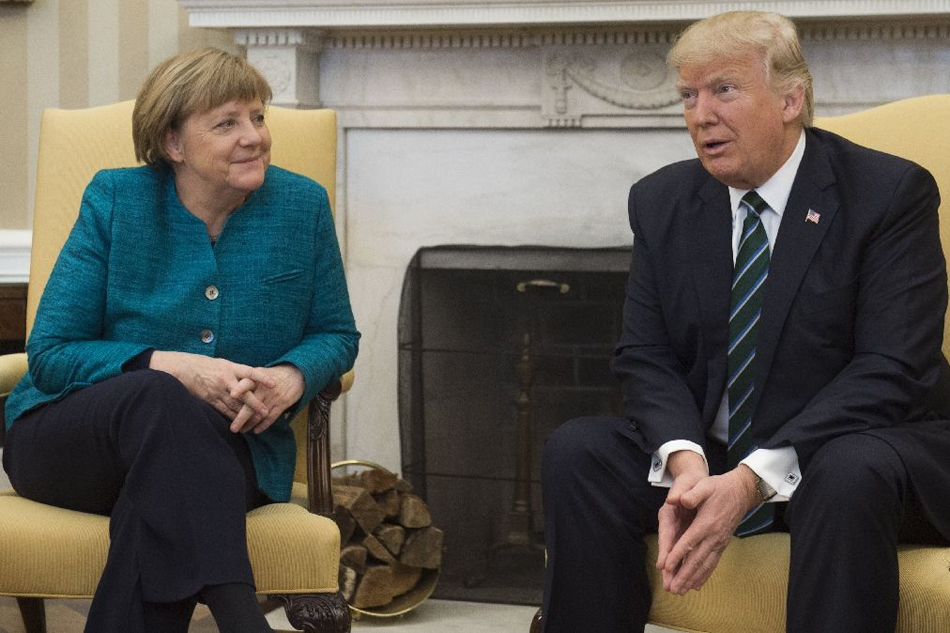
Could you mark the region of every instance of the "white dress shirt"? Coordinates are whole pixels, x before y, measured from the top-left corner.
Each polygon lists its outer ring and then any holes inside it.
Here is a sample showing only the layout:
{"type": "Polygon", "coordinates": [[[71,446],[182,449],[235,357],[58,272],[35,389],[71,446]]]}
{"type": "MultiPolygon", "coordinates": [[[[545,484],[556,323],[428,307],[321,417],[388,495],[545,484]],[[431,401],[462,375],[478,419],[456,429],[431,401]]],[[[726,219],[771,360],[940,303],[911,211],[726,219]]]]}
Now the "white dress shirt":
{"type": "MultiPolygon", "coordinates": [[[[756,449],[740,462],[745,464],[777,493],[770,501],[788,501],[801,481],[801,474],[797,454],[792,446],[773,449],[756,449]]],[[[770,251],[774,246],[789,195],[805,150],[805,135],[803,131],[796,147],[787,161],[772,177],[755,190],[770,207],[760,217],[768,239],[770,251]]],[[[648,479],[655,486],[668,487],[672,485],[672,477],[666,467],[669,455],[680,450],[691,450],[701,455],[708,466],[702,447],[690,440],[672,440],[661,445],[653,456],[648,479]]],[[[747,211],[741,200],[748,191],[729,187],[732,216],[732,249],[734,263],[747,211]]],[[[708,436],[724,445],[728,441],[728,390],[722,396],[720,407],[708,436]]]]}

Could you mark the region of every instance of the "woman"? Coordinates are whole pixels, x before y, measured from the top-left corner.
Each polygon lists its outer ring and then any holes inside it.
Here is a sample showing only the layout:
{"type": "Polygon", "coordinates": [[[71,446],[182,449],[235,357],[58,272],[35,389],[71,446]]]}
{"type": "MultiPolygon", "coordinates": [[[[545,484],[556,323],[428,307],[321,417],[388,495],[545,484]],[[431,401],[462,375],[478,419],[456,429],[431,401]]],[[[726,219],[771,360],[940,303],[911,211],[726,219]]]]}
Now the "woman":
{"type": "Polygon", "coordinates": [[[175,56],[155,68],[140,90],[133,114],[133,141],[141,167],[100,171],[86,188],[78,218],[46,286],[28,344],[29,372],[9,396],[6,412],[10,425],[2,460],[19,495],[70,509],[110,515],[111,544],[107,564],[90,609],[86,631],[186,631],[196,601],[206,601],[221,631],[270,631],[257,605],[246,545],[245,512],[264,503],[289,500],[295,460],[294,438],[288,422],[298,410],[354,364],[358,343],[326,191],[312,180],[269,165],[271,141],[264,114],[272,92],[263,77],[243,59],[212,48],[175,56]]]}

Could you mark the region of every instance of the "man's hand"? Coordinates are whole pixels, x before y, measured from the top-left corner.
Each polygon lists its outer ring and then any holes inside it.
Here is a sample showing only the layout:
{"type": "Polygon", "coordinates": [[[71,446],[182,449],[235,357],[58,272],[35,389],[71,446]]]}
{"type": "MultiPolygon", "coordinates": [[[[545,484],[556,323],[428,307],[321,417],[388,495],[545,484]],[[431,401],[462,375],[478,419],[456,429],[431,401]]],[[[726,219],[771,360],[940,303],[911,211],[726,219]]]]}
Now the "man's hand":
{"type": "Polygon", "coordinates": [[[666,591],[682,595],[691,589],[699,590],[714,570],[736,527],[746,512],[761,501],[755,486],[756,476],[752,470],[743,465],[728,473],[718,476],[704,476],[705,468],[698,454],[693,453],[703,467],[699,472],[694,461],[679,474],[670,468],[675,478],[666,502],[659,512],[659,552],[657,567],[661,570],[666,591]]]}
{"type": "Polygon", "coordinates": [[[671,580],[673,575],[666,572],[667,559],[673,548],[691,524],[696,512],[681,505],[681,497],[700,481],[708,476],[706,465],[702,457],[693,451],[684,450],[672,453],[667,462],[667,468],[673,477],[673,484],[670,489],[665,503],[658,512],[658,551],[657,568],[662,572],[666,588],[668,575],[671,580]]]}
{"type": "Polygon", "coordinates": [[[242,401],[246,404],[233,419],[230,428],[232,432],[247,432],[252,430],[256,433],[261,433],[271,426],[284,411],[299,401],[304,392],[305,382],[301,371],[291,364],[282,364],[267,368],[256,368],[268,379],[265,381],[243,380],[230,392],[230,396],[236,400],[242,401]],[[258,415],[261,410],[268,411],[263,415],[258,415]]]}
{"type": "Polygon", "coordinates": [[[239,388],[276,387],[276,380],[264,370],[231,362],[225,359],[215,358],[183,352],[157,350],[151,356],[149,367],[170,374],[179,380],[191,394],[206,402],[233,421],[245,408],[249,406],[248,417],[255,417],[259,420],[266,418],[270,412],[266,405],[254,400],[248,405],[245,401],[231,394],[239,388]]]}

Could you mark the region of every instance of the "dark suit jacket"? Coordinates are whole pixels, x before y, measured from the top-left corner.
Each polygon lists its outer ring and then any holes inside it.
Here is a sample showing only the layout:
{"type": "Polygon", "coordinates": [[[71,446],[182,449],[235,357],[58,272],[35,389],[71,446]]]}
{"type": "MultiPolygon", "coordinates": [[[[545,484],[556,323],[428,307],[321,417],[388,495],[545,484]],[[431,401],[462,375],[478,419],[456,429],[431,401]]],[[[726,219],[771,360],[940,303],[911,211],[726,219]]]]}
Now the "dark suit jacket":
{"type": "MultiPolygon", "coordinates": [[[[945,263],[938,232],[939,191],[930,173],[911,162],[859,146],[826,131],[811,128],[772,253],[759,329],[752,432],[762,449],[794,445],[805,477],[810,456],[828,440],[846,433],[871,432],[889,441],[905,460],[929,516],[943,534],[950,532],[950,407],[950,370],[941,351],[947,296],[945,263]],[[804,220],[810,209],[820,214],[817,223],[804,220]]],[[[624,412],[634,423],[633,439],[648,453],[671,439],[688,439],[704,447],[726,385],[729,300],[732,273],[731,220],[728,188],[708,174],[697,159],[670,165],[637,182],[630,191],[628,211],[635,241],[621,336],[613,366],[622,381],[624,412]]]]}

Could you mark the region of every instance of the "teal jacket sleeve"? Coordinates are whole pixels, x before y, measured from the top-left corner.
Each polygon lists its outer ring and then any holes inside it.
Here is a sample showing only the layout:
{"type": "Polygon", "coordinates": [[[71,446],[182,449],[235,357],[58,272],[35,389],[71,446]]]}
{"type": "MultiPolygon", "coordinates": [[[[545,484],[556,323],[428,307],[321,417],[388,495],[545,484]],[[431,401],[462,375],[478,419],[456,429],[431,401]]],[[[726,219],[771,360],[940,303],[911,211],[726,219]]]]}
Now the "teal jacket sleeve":
{"type": "Polygon", "coordinates": [[[97,173],[84,192],[78,217],[53,269],[37,311],[37,317],[27,344],[30,376],[36,388],[48,394],[60,394],[110,378],[122,372],[122,365],[149,346],[142,344],[102,339],[104,324],[115,185],[109,171],[97,173]]]}
{"type": "MultiPolygon", "coordinates": [[[[314,246],[314,277],[316,281],[310,312],[301,342],[269,365],[291,363],[301,371],[305,380],[305,391],[299,403],[309,402],[332,381],[338,378],[352,367],[357,354],[360,335],[356,329],[348,294],[341,256],[328,199],[325,190],[320,186],[318,196],[318,220],[314,246]]],[[[301,404],[287,412],[287,418],[293,418],[301,404]]]]}

